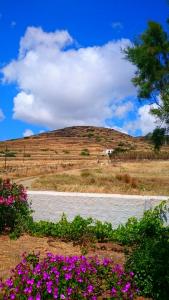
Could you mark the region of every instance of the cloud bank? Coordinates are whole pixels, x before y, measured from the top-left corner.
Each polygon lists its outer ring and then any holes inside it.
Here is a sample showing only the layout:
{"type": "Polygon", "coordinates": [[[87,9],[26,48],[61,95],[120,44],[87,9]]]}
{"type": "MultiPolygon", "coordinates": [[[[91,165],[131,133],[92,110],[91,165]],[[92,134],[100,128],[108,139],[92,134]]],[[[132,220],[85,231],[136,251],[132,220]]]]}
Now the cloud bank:
{"type": "MultiPolygon", "coordinates": [[[[12,61],[3,68],[4,81],[10,83],[15,82],[19,91],[14,100],[13,118],[25,121],[32,124],[36,124],[45,126],[50,129],[54,129],[74,125],[85,125],[106,126],[106,120],[111,119],[115,121],[118,118],[125,118],[133,109],[133,104],[130,102],[125,102],[125,98],[136,95],[136,91],[131,82],[135,69],[133,65],[124,59],[122,49],[131,44],[130,40],[124,39],[109,42],[101,46],[83,47],[77,48],[74,39],[66,30],[62,30],[53,32],[44,32],[42,28],[28,27],[24,35],[21,39],[18,54],[18,58],[12,61]]],[[[137,125],[142,126],[142,119],[138,115],[137,125]]],[[[125,132],[128,129],[124,128],[125,132]]]]}
{"type": "Polygon", "coordinates": [[[57,128],[72,125],[84,125],[88,124],[95,125],[103,125],[106,118],[114,117],[111,107],[112,103],[121,103],[120,101],[128,95],[132,95],[135,91],[130,81],[135,69],[130,63],[123,59],[123,55],[121,49],[130,44],[130,41],[125,39],[109,42],[102,46],[87,47],[78,49],[73,46],[73,39],[67,31],[58,31],[50,33],[44,32],[41,28],[29,27],[20,42],[19,54],[17,59],[12,61],[3,69],[4,79],[8,82],[15,82],[18,86],[20,91],[14,99],[14,118],[26,121],[30,123],[40,124],[52,128],[57,128]]]}

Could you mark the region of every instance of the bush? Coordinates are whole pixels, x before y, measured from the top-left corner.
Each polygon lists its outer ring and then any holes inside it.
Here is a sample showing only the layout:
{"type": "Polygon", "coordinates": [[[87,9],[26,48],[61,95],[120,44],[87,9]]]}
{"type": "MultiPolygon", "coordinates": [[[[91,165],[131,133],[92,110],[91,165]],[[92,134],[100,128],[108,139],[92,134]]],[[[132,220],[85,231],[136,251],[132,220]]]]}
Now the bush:
{"type": "Polygon", "coordinates": [[[124,225],[119,225],[117,229],[113,231],[112,235],[112,239],[113,239],[120,242],[124,244],[132,245],[137,243],[138,244],[145,238],[156,238],[165,230],[164,223],[166,220],[166,216],[168,209],[166,203],[166,201],[162,201],[161,204],[152,209],[145,211],[143,216],[139,221],[137,218],[133,217],[128,219],[127,223],[124,225]]]}
{"type": "Polygon", "coordinates": [[[13,271],[11,277],[4,282],[0,281],[1,296],[2,294],[3,299],[14,299],[18,300],[23,299],[35,300],[48,299],[73,299],[80,300],[84,299],[93,300],[99,299],[101,295],[105,299],[134,299],[136,295],[136,288],[133,282],[133,272],[126,273],[120,265],[113,265],[113,262],[109,259],[99,259],[96,257],[87,258],[83,256],[75,256],[71,257],[55,256],[49,252],[44,259],[40,261],[39,256],[34,254],[30,254],[24,257],[20,264],[13,271]]]}
{"type": "Polygon", "coordinates": [[[27,195],[26,191],[22,185],[18,185],[15,183],[11,184],[9,179],[5,180],[0,179],[0,233],[8,232],[12,234],[12,237],[18,236],[23,232],[27,230],[29,222],[32,222],[31,211],[29,205],[27,201],[27,195]]]}
{"type": "Polygon", "coordinates": [[[155,237],[151,238],[149,237],[142,240],[139,245],[137,245],[129,256],[126,265],[126,269],[132,268],[135,274],[135,280],[137,285],[144,296],[152,297],[153,299],[164,300],[168,300],[169,292],[169,231],[164,229],[159,236],[155,238],[155,237]]]}
{"type": "Polygon", "coordinates": [[[60,238],[67,241],[77,241],[80,243],[84,240],[84,236],[89,235],[92,233],[94,236],[93,231],[93,222],[92,218],[89,218],[85,219],[80,216],[76,216],[73,220],[69,222],[64,214],[59,222],[55,223],[44,221],[35,222],[31,225],[30,230],[33,235],[42,236],[51,236],[60,238]]]}
{"type": "Polygon", "coordinates": [[[87,138],[90,138],[94,137],[94,133],[90,132],[89,132],[87,136],[89,137],[87,138]]]}
{"type": "Polygon", "coordinates": [[[89,156],[90,154],[88,149],[86,148],[82,150],[80,154],[84,156],[89,156]]]}
{"type": "MultiPolygon", "coordinates": [[[[126,269],[132,269],[135,273],[135,279],[137,284],[139,288],[142,292],[142,295],[152,297],[153,299],[164,300],[168,300],[169,290],[169,227],[164,225],[167,209],[167,208],[164,202],[152,210],[147,211],[142,219],[139,223],[135,221],[135,226],[131,225],[130,229],[135,227],[135,230],[130,230],[130,238],[127,239],[131,241],[138,233],[138,238],[134,241],[136,242],[133,249],[131,253],[128,253],[128,258],[126,264],[126,269]]],[[[129,229],[129,223],[128,226],[129,229]]]]}

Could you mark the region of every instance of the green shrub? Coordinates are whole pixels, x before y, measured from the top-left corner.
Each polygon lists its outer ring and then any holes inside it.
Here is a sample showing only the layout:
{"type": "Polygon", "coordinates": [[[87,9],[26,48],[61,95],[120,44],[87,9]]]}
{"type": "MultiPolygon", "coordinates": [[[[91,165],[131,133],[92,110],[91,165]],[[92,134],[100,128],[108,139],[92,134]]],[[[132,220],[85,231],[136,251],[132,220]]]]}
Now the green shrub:
{"type": "Polygon", "coordinates": [[[94,133],[90,132],[89,132],[87,136],[89,137],[87,138],[90,138],[94,137],[94,133]]]}
{"type": "Polygon", "coordinates": [[[0,151],[0,152],[3,156],[8,157],[16,157],[16,152],[12,151],[11,151],[7,149],[8,150],[0,151]]]}
{"type": "MultiPolygon", "coordinates": [[[[146,211],[143,217],[139,223],[135,218],[134,222],[128,223],[126,227],[126,236],[125,241],[132,243],[135,242],[135,244],[131,253],[128,253],[128,258],[126,264],[126,269],[132,268],[135,274],[135,280],[138,287],[142,292],[142,295],[150,297],[153,297],[153,299],[164,300],[168,300],[169,290],[169,227],[163,225],[166,220],[166,214],[168,210],[165,202],[163,202],[158,206],[154,208],[156,209],[146,211]]],[[[121,237],[124,237],[122,233],[121,237]]]]}
{"type": "Polygon", "coordinates": [[[126,270],[131,268],[135,274],[135,281],[137,285],[140,290],[142,295],[155,299],[162,300],[168,300],[169,292],[169,229],[163,229],[159,235],[155,237],[149,237],[143,238],[140,242],[128,256],[126,266],[126,270]]]}
{"type": "Polygon", "coordinates": [[[133,217],[128,219],[127,223],[124,225],[119,225],[119,227],[115,230],[114,231],[112,235],[112,239],[113,239],[120,242],[124,244],[129,244],[129,245],[141,242],[143,238],[150,238],[154,237],[154,238],[158,237],[161,232],[165,227],[164,228],[164,223],[166,220],[166,215],[168,211],[167,204],[166,206],[166,201],[162,201],[161,204],[152,209],[145,211],[143,216],[139,221],[137,218],[133,217]]]}
{"type": "Polygon", "coordinates": [[[81,171],[81,176],[84,178],[91,176],[91,174],[90,170],[86,169],[85,169],[81,171]]]}
{"type": "Polygon", "coordinates": [[[32,210],[31,212],[29,205],[27,201],[27,195],[25,190],[22,185],[18,185],[14,183],[12,184],[11,185],[10,180],[4,180],[0,179],[0,233],[2,233],[7,232],[11,234],[11,237],[17,237],[23,232],[27,231],[29,226],[31,222],[33,222],[31,215],[32,210]]]}
{"type": "Polygon", "coordinates": [[[112,224],[107,222],[104,223],[100,221],[96,221],[94,228],[93,226],[93,231],[95,235],[95,236],[99,242],[105,242],[111,239],[112,228],[112,224]]]}
{"type": "Polygon", "coordinates": [[[102,139],[100,136],[96,136],[96,142],[100,142],[102,139]]]}
{"type": "Polygon", "coordinates": [[[90,155],[89,150],[85,148],[85,149],[82,150],[80,154],[84,156],[89,156],[90,155]]]}

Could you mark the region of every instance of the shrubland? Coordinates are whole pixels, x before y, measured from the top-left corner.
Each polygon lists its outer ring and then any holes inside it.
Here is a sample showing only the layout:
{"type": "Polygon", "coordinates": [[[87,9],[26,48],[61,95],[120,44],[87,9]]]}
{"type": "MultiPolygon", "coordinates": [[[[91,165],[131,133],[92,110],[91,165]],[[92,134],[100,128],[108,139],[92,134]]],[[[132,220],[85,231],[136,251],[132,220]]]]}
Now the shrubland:
{"type": "Polygon", "coordinates": [[[151,297],[154,299],[167,300],[169,292],[169,227],[166,223],[168,209],[167,202],[163,202],[154,208],[147,210],[141,219],[131,218],[123,225],[119,225],[116,229],[112,228],[111,223],[98,221],[91,218],[85,219],[78,215],[70,222],[64,214],[60,221],[54,223],[44,221],[34,222],[31,215],[32,212],[27,200],[27,194],[23,187],[15,184],[11,184],[9,180],[1,181],[0,188],[0,208],[1,212],[0,216],[1,234],[5,234],[10,233],[11,238],[16,238],[21,234],[25,232],[35,236],[48,236],[85,245],[91,243],[112,241],[124,245],[126,256],[126,262],[124,268],[115,265],[106,259],[101,261],[96,258],[89,259],[84,257],[56,257],[50,254],[47,257],[40,261],[36,254],[29,254],[24,257],[22,261],[16,268],[9,279],[1,282],[1,293],[4,299],[51,299],[51,293],[59,294],[60,299],[96,299],[100,295],[106,293],[106,299],[134,299],[136,293],[145,296],[151,297]],[[77,281],[77,276],[83,275],[82,282],[77,281]],[[56,272],[60,272],[58,283],[56,282],[56,272]],[[73,269],[69,270],[73,260],[73,269]],[[40,289],[37,289],[37,284],[40,284],[40,289]],[[82,271],[83,266],[86,271],[82,271]],[[62,293],[65,298],[61,298],[62,293]],[[68,287],[70,293],[68,296],[68,287]],[[81,295],[79,291],[83,291],[81,295]],[[132,274],[129,279],[129,274],[132,274]]]}

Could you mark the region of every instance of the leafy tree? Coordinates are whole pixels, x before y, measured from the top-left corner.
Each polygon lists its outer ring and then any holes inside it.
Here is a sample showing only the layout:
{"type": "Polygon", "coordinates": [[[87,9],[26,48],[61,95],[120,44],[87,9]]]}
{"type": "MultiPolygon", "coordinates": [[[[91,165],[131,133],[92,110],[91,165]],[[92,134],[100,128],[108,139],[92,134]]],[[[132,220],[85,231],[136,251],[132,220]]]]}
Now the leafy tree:
{"type": "Polygon", "coordinates": [[[160,149],[164,143],[165,141],[165,135],[166,129],[164,128],[156,128],[153,132],[151,138],[152,143],[153,141],[154,146],[154,150],[158,152],[160,151],[160,149]]]}
{"type": "Polygon", "coordinates": [[[151,109],[151,112],[167,127],[169,127],[169,35],[163,28],[160,24],[152,21],[148,22],[148,27],[135,42],[133,46],[130,46],[124,50],[125,57],[137,67],[137,71],[135,72],[135,76],[132,80],[133,84],[138,87],[138,96],[141,100],[146,99],[150,100],[150,104],[156,103],[156,107],[151,109]]]}

